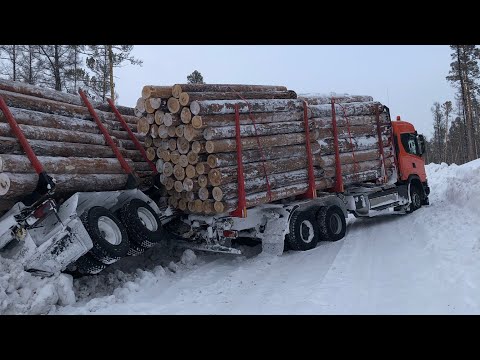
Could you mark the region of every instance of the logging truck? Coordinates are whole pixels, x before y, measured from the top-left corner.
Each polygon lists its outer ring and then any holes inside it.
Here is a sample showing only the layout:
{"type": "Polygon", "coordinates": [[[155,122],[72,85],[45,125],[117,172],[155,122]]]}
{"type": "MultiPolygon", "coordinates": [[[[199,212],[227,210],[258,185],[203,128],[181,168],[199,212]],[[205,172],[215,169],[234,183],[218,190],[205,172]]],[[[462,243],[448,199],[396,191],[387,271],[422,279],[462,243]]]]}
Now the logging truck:
{"type": "MultiPolygon", "coordinates": [[[[280,131],[292,119],[279,114],[275,127],[267,126],[251,129],[242,124],[238,103],[231,109],[235,128],[205,129],[205,137],[228,136],[228,142],[207,142],[202,150],[213,154],[215,145],[228,147],[229,157],[215,157],[215,161],[229,161],[235,164],[231,174],[211,169],[208,180],[217,187],[205,191],[207,201],[197,200],[189,202],[189,211],[183,211],[165,198],[166,171],[170,169],[162,162],[162,173],[150,162],[158,153],[141,144],[113,103],[109,101],[111,119],[114,114],[125,133],[107,128],[97,115],[101,106],[93,106],[81,90],[75,105],[65,105],[58,111],[75,112],[76,117],[91,116],[103,139],[85,135],[85,141],[98,141],[96,156],[109,145],[124,174],[105,177],[97,176],[93,188],[64,195],[56,193],[60,182],[65,190],[80,182],[77,177],[68,177],[69,168],[62,163],[63,176],[50,176],[45,168],[60,168],[55,159],[36,155],[37,151],[58,151],[35,146],[35,128],[28,125],[33,119],[31,113],[44,108],[28,102],[28,110],[8,109],[12,104],[18,108],[30,99],[0,90],[0,108],[15,139],[5,140],[3,149],[21,152],[27,155],[21,162],[16,156],[0,156],[0,203],[14,181],[20,199],[10,206],[0,219],[0,256],[18,259],[28,271],[42,275],[63,271],[80,274],[95,274],[124,257],[142,254],[147,249],[158,244],[231,254],[242,254],[234,243],[240,239],[248,238],[261,243],[264,252],[279,255],[286,249],[302,251],[312,249],[321,241],[338,241],[346,235],[348,214],[358,217],[372,217],[381,214],[408,214],[429,203],[429,188],[422,156],[425,151],[425,140],[410,123],[399,118],[392,122],[388,107],[376,108],[375,163],[381,162],[381,169],[370,172],[366,178],[361,171],[361,143],[353,144],[348,120],[346,121],[350,143],[341,145],[334,98],[327,114],[321,104],[317,109],[319,116],[325,113],[333,134],[330,156],[321,153],[326,145],[317,140],[321,129],[310,134],[312,121],[322,124],[323,119],[312,120],[305,101],[297,123],[290,125],[298,128],[294,134],[280,131]],[[286,141],[285,151],[293,156],[289,159],[272,164],[270,174],[265,170],[269,160],[281,152],[277,143],[276,150],[256,160],[256,141],[245,142],[241,135],[250,131],[257,137],[257,131],[264,131],[266,140],[271,131],[282,136],[270,138],[274,141],[286,141]],[[132,158],[125,159],[123,155],[132,153],[137,149],[153,169],[152,182],[148,187],[139,187],[139,180],[132,168],[132,158]],[[37,175],[37,184],[32,190],[30,177],[13,175],[9,178],[3,171],[26,171],[29,165],[37,175]],[[115,131],[130,140],[130,150],[119,150],[111,135],[115,131]],[[263,167],[260,179],[245,177],[263,167]],[[225,178],[235,180],[224,185],[220,180],[225,178]],[[326,169],[314,168],[319,160],[326,169]],[[204,211],[195,211],[196,201],[204,211]],[[209,190],[217,201],[208,199],[209,190]],[[351,150],[346,156],[342,146],[351,150]],[[118,190],[118,181],[124,189],[118,190]],[[306,154],[302,158],[294,154],[306,154]],[[279,120],[283,116],[288,120],[279,120]]],[[[185,93],[178,91],[180,102],[174,99],[168,105],[159,100],[142,102],[150,115],[164,104],[173,114],[178,113],[184,104],[189,104],[195,119],[186,111],[187,122],[202,124],[198,114],[207,105],[213,93],[198,93],[189,100],[185,93]]],[[[173,146],[180,146],[188,131],[186,149],[195,149],[195,127],[177,127],[171,136],[180,139],[173,146]]],[[[268,94],[284,91],[277,103],[283,106],[299,106],[294,93],[277,87],[268,94]]],[[[49,99],[56,99],[61,95],[27,87],[21,91],[49,99]]],[[[258,94],[260,87],[249,86],[246,93],[251,98],[265,99],[265,93],[258,94]]],[[[225,96],[223,105],[233,103],[239,86],[225,96]]],[[[185,120],[182,115],[174,119],[169,115],[162,119],[162,124],[185,120]]],[[[165,138],[158,125],[154,134],[164,140],[173,126],[165,129],[165,138]]],[[[100,162],[112,175],[115,165],[104,159],[100,162]]],[[[266,111],[259,99],[257,109],[248,106],[248,112],[266,111]]],[[[70,120],[49,115],[58,126],[70,120]]],[[[149,87],[148,91],[164,91],[169,96],[171,89],[149,87]]],[[[153,128],[146,120],[137,127],[146,127],[145,133],[153,128]]],[[[185,192],[180,181],[171,182],[169,191],[180,182],[179,192],[185,192]]],[[[210,91],[222,90],[226,85],[210,85],[210,91]]],[[[76,159],[75,167],[83,169],[88,166],[76,159]]],[[[68,132],[63,130],[51,136],[68,136],[68,132]]],[[[204,190],[197,177],[195,185],[204,190]]],[[[75,119],[82,129],[86,125],[75,119]]],[[[210,108],[218,109],[218,102],[210,108]]],[[[109,119],[111,127],[117,124],[109,119]]],[[[152,115],[152,123],[158,118],[152,115]]]]}

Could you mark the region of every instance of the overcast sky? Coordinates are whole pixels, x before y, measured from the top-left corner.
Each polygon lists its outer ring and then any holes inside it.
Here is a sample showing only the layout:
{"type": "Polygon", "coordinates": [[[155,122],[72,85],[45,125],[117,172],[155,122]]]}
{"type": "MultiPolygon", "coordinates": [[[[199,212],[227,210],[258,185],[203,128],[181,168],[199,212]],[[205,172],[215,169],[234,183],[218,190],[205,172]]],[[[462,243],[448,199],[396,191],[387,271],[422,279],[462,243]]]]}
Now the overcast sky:
{"type": "Polygon", "coordinates": [[[223,45],[209,46],[205,45],[185,46],[142,45],[134,47],[132,54],[143,61],[142,67],[128,65],[117,70],[117,90],[120,104],[133,107],[141,94],[141,90],[144,85],[172,85],[176,83],[185,83],[187,75],[196,70],[200,71],[206,83],[222,83],[284,85],[298,93],[346,93],[358,95],[370,95],[390,108],[392,119],[401,114],[402,119],[413,123],[418,131],[430,137],[433,131],[431,109],[434,101],[442,102],[454,99],[454,90],[445,78],[449,71],[451,59],[449,46],[432,46],[428,45],[404,46],[397,45],[387,46],[335,46],[313,45],[309,46],[223,45]]]}

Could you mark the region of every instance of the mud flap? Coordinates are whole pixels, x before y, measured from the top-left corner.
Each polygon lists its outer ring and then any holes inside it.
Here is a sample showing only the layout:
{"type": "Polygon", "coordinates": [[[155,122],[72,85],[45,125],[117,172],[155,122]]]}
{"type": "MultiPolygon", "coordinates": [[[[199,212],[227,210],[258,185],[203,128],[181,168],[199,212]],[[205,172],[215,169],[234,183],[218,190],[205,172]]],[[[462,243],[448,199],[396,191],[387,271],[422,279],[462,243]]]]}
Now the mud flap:
{"type": "Polygon", "coordinates": [[[285,242],[285,237],[288,230],[288,220],[284,217],[280,217],[280,215],[276,213],[272,213],[269,218],[266,224],[264,232],[262,235],[262,254],[272,255],[276,256],[280,256],[283,254],[285,242]]]}

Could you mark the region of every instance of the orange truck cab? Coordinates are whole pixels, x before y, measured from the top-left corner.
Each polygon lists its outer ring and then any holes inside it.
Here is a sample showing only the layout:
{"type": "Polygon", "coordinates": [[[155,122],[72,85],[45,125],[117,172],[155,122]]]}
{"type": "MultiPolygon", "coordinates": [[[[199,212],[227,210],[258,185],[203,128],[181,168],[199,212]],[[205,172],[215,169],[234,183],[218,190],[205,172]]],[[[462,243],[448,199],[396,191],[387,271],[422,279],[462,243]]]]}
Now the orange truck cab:
{"type": "Polygon", "coordinates": [[[402,121],[398,115],[396,121],[392,121],[392,125],[395,153],[395,159],[397,167],[397,185],[409,184],[409,191],[413,201],[414,196],[420,196],[421,203],[425,205],[429,204],[428,196],[430,192],[427,179],[425,167],[425,163],[422,156],[425,152],[425,139],[423,135],[417,133],[414,127],[410,122],[402,121]]]}

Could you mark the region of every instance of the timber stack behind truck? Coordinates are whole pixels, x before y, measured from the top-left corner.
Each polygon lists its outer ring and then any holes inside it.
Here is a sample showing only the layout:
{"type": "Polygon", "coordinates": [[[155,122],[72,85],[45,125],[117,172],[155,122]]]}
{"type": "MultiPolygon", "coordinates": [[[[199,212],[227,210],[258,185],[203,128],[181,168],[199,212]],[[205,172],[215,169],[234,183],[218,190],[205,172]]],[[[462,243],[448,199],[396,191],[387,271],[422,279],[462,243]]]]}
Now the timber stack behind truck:
{"type": "Polygon", "coordinates": [[[207,84],[178,84],[173,86],[145,86],[135,109],[122,109],[123,116],[110,101],[108,107],[92,106],[82,92],[75,105],[64,102],[59,106],[44,102],[54,95],[26,86],[30,96],[41,94],[42,98],[12,95],[13,86],[0,92],[6,100],[3,110],[7,132],[16,125],[5,113],[17,105],[10,115],[31,123],[34,118],[44,127],[53,122],[58,130],[40,132],[23,125],[8,135],[9,147],[0,147],[5,179],[15,178],[13,168],[36,171],[41,181],[23,189],[6,185],[0,200],[13,199],[5,207],[11,210],[0,219],[0,248],[14,240],[24,246],[20,256],[26,268],[47,273],[74,268],[83,273],[95,273],[124,256],[139,254],[167,237],[176,244],[202,250],[241,253],[230,246],[233,237],[250,237],[261,240],[265,250],[281,254],[286,239],[287,246],[296,250],[310,250],[321,240],[339,241],[345,235],[348,212],[358,216],[371,216],[386,211],[402,213],[411,212],[428,203],[428,188],[423,161],[424,141],[411,124],[401,121],[391,121],[388,108],[368,96],[305,96],[298,98],[295,92],[280,86],[207,84]],[[33,153],[44,151],[34,141],[43,141],[46,145],[68,135],[59,124],[76,124],[80,129],[78,137],[64,137],[72,150],[84,139],[81,125],[86,125],[95,136],[87,136],[92,146],[77,149],[75,156],[94,160],[68,159],[73,153],[63,154],[63,160],[54,160],[39,152],[38,162],[47,164],[36,170],[19,132],[24,133],[33,153]],[[63,182],[52,183],[57,195],[41,187],[67,170],[74,174],[63,182]],[[108,180],[101,181],[102,187],[89,183],[87,174],[97,172],[93,178],[98,179],[103,168],[108,168],[108,180]],[[22,158],[22,166],[14,165],[11,148],[22,158]],[[142,178],[145,192],[139,190],[142,178]],[[38,115],[35,111],[51,115],[38,115]]]}

